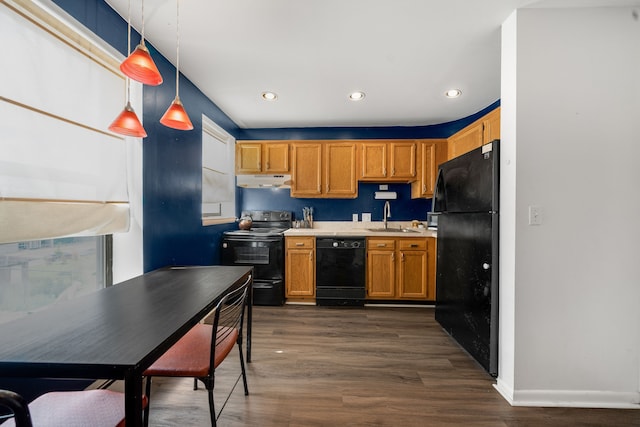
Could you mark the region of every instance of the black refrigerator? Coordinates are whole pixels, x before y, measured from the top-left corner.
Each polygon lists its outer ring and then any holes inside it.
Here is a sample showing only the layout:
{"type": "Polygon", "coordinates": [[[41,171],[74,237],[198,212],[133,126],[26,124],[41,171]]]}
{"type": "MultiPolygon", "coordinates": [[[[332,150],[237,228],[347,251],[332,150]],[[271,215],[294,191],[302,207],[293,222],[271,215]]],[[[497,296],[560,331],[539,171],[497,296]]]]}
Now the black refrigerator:
{"type": "Polygon", "coordinates": [[[440,165],[432,209],[437,215],[437,261],[435,318],[447,333],[452,337],[493,376],[497,376],[498,364],[498,277],[499,187],[499,141],[495,140],[472,151],[450,160],[440,165]]]}

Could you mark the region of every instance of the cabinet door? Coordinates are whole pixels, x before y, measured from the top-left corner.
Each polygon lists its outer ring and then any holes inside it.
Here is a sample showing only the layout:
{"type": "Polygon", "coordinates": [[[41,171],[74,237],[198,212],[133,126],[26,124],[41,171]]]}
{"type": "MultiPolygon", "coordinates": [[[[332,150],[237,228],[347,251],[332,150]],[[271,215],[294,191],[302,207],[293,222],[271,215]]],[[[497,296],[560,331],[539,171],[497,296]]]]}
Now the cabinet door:
{"type": "Polygon", "coordinates": [[[387,143],[376,143],[366,142],[361,144],[362,156],[362,162],[360,174],[362,179],[374,179],[385,178],[387,175],[387,143]]]}
{"type": "Polygon", "coordinates": [[[367,298],[390,299],[395,298],[395,278],[396,274],[395,267],[395,251],[391,250],[369,250],[367,253],[367,298]]]}
{"type": "Polygon", "coordinates": [[[356,148],[355,143],[330,143],[326,145],[324,164],[325,166],[325,196],[329,197],[344,198],[355,198],[357,195],[357,185],[355,168],[356,148]]]}
{"type": "Polygon", "coordinates": [[[481,146],[483,142],[483,126],[481,121],[473,124],[463,129],[449,138],[448,143],[448,158],[451,159],[481,146]]]}
{"type": "Polygon", "coordinates": [[[411,183],[411,198],[427,197],[429,198],[433,197],[439,164],[446,161],[447,152],[446,151],[446,140],[430,140],[428,141],[423,141],[419,144],[418,151],[417,173],[418,179],[411,183]]]}
{"type": "Polygon", "coordinates": [[[296,197],[319,197],[322,193],[321,186],[322,174],[322,144],[292,144],[292,175],[291,196],[296,197]]]}
{"type": "Polygon", "coordinates": [[[236,145],[236,174],[253,174],[261,172],[261,143],[240,143],[236,145]]]}
{"type": "Polygon", "coordinates": [[[286,298],[307,297],[315,297],[315,272],[314,249],[287,249],[286,262],[286,298]]]}
{"type": "Polygon", "coordinates": [[[492,141],[496,139],[500,139],[500,106],[494,110],[486,115],[483,122],[484,128],[483,143],[487,143],[492,141]]]}
{"type": "Polygon", "coordinates": [[[263,155],[264,159],[263,166],[263,171],[270,173],[289,173],[289,145],[286,143],[263,143],[263,155]]]}
{"type": "Polygon", "coordinates": [[[391,154],[390,159],[390,178],[416,178],[416,142],[396,142],[390,144],[390,150],[391,154]]]}
{"type": "Polygon", "coordinates": [[[401,298],[410,298],[427,299],[427,255],[426,251],[400,250],[399,255],[398,296],[401,298]]]}

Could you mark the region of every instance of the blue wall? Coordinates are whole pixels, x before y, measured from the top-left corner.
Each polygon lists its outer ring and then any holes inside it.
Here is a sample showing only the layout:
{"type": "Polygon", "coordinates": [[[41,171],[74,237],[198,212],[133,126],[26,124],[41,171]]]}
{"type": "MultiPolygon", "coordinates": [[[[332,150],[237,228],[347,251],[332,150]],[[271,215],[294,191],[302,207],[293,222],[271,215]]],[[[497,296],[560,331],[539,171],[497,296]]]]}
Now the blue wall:
{"type": "MultiPolygon", "coordinates": [[[[446,138],[496,107],[499,101],[473,115],[453,122],[431,126],[405,127],[241,129],[189,81],[181,76],[180,83],[180,97],[194,125],[194,130],[185,132],[167,128],[157,122],[175,96],[175,68],[151,44],[146,43],[164,79],[164,83],[156,87],[144,86],[143,123],[149,136],[143,141],[143,208],[144,270],[148,271],[170,264],[217,264],[219,259],[219,240],[224,231],[235,228],[235,224],[205,227],[201,225],[200,205],[201,183],[201,115],[205,114],[239,140],[290,139],[368,139],[395,138],[446,138]]],[[[378,187],[374,184],[360,184],[358,199],[291,199],[286,189],[274,194],[271,190],[237,189],[238,209],[278,209],[291,210],[300,217],[302,206],[314,206],[315,220],[351,220],[351,213],[371,212],[374,220],[381,220],[383,202],[373,199],[373,193],[378,187]]],[[[127,49],[127,23],[101,0],[53,0],[62,8],[100,37],[124,54],[127,49]]],[[[425,219],[431,200],[410,200],[410,185],[391,184],[390,189],[399,193],[399,199],[392,202],[392,220],[425,219]]],[[[138,42],[139,36],[135,33],[132,37],[132,47],[138,42]]]]}
{"type": "MultiPolygon", "coordinates": [[[[296,219],[302,219],[302,207],[314,207],[314,221],[351,221],[353,213],[361,214],[363,212],[371,212],[373,221],[381,221],[384,200],[374,200],[374,192],[379,190],[378,184],[360,183],[358,187],[358,199],[346,199],[290,198],[290,189],[242,189],[243,197],[242,205],[244,209],[252,210],[268,209],[293,211],[296,219]]],[[[431,199],[411,199],[410,184],[389,184],[389,191],[396,191],[398,195],[397,200],[390,200],[392,214],[391,221],[426,220],[426,214],[431,208],[431,199]]]]}

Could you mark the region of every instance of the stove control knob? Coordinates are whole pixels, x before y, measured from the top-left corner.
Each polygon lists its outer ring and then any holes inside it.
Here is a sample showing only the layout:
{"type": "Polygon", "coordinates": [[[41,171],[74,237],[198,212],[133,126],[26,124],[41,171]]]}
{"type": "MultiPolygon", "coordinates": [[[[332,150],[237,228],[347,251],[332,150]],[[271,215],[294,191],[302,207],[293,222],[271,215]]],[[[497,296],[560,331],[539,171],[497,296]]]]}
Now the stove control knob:
{"type": "Polygon", "coordinates": [[[228,246],[228,245],[225,241],[222,245],[223,248],[227,248],[228,246]]]}
{"type": "Polygon", "coordinates": [[[337,242],[333,242],[332,245],[334,247],[338,247],[339,245],[339,243],[337,242]]]}
{"type": "Polygon", "coordinates": [[[360,246],[360,242],[356,241],[352,242],[352,247],[355,248],[359,248],[360,246]]]}

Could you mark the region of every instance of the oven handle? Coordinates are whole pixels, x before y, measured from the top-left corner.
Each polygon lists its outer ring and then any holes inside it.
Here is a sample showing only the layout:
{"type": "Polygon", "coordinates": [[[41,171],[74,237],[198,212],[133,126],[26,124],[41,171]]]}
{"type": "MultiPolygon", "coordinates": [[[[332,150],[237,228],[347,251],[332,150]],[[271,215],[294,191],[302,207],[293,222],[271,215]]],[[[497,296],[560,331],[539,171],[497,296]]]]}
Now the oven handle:
{"type": "Polygon", "coordinates": [[[224,236],[223,241],[230,242],[248,242],[246,241],[262,243],[263,242],[269,243],[274,242],[280,242],[282,241],[282,237],[257,237],[253,236],[250,238],[245,237],[243,238],[225,237],[224,236]]]}

